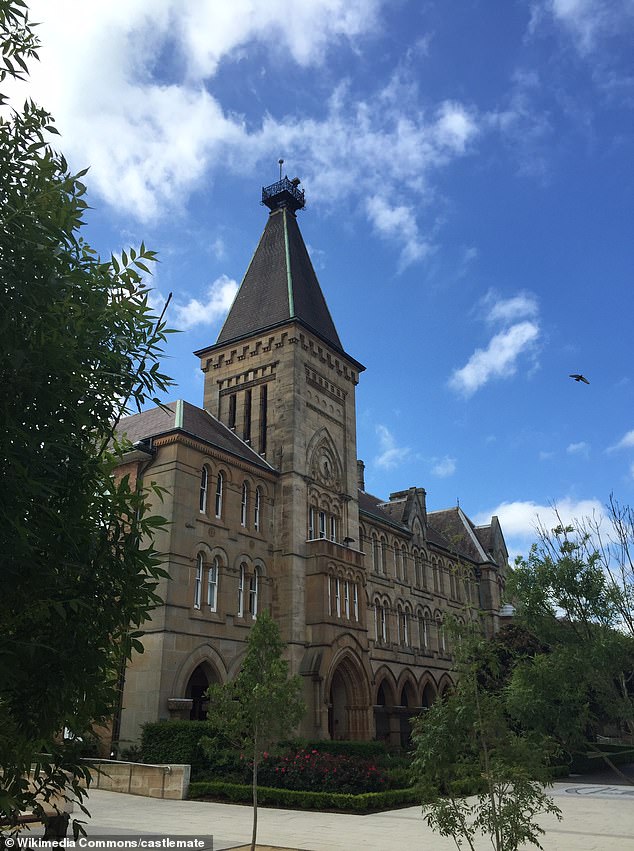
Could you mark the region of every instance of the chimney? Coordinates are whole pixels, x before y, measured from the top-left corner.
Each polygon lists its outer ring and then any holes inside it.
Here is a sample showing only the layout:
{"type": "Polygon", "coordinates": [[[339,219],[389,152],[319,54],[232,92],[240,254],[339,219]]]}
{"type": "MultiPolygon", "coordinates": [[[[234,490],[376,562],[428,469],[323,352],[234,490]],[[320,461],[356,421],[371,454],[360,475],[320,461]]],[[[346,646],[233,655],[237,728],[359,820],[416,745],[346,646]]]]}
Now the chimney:
{"type": "Polygon", "coordinates": [[[357,460],[357,469],[358,487],[361,491],[365,492],[365,463],[361,460],[357,460]]]}

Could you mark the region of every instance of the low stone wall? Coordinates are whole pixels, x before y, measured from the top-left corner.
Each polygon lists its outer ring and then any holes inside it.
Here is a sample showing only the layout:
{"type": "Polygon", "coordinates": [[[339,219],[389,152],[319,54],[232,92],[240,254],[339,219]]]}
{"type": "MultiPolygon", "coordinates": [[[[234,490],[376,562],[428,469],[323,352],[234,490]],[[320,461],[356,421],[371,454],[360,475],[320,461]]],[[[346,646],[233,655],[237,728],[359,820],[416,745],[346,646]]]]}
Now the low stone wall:
{"type": "Polygon", "coordinates": [[[91,788],[133,794],[141,796],[181,800],[187,797],[190,779],[190,765],[155,765],[109,760],[98,760],[90,763],[94,766],[92,773],[93,777],[91,788]]]}

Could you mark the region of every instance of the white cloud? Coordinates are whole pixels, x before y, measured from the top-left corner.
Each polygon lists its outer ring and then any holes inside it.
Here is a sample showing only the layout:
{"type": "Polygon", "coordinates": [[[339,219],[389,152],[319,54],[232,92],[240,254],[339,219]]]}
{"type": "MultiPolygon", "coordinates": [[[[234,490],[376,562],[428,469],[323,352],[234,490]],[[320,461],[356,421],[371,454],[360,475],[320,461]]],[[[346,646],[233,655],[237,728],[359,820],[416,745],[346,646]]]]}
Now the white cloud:
{"type": "Polygon", "coordinates": [[[539,312],[537,297],[533,293],[522,292],[510,298],[504,299],[498,297],[494,290],[489,290],[482,303],[486,311],[486,319],[490,322],[504,324],[527,318],[536,318],[539,312]]]}
{"type": "Polygon", "coordinates": [[[206,300],[202,302],[194,298],[187,303],[174,305],[175,325],[178,330],[188,330],[198,325],[210,325],[225,317],[234,300],[238,287],[237,282],[222,274],[208,288],[206,300]]]}
{"type": "Polygon", "coordinates": [[[518,553],[526,555],[531,544],[537,540],[537,528],[542,526],[549,530],[557,526],[559,522],[555,513],[556,508],[562,523],[566,525],[571,524],[576,520],[593,517],[598,521],[605,516],[604,506],[596,499],[575,500],[571,498],[565,498],[555,502],[555,509],[552,505],[541,505],[532,501],[503,502],[490,510],[478,513],[473,519],[476,525],[488,524],[492,516],[498,516],[512,559],[518,553]]]}
{"type": "Polygon", "coordinates": [[[587,442],[582,441],[580,442],[572,443],[567,446],[566,451],[569,455],[580,454],[586,457],[589,455],[590,447],[587,442]]]}
{"type": "Polygon", "coordinates": [[[441,459],[435,463],[431,470],[432,474],[441,478],[451,477],[456,472],[456,459],[446,456],[442,459],[441,459]]]}
{"type": "Polygon", "coordinates": [[[549,460],[554,457],[555,453],[552,451],[547,451],[543,450],[539,452],[538,457],[540,461],[542,461],[549,460]]]}
{"type": "Polygon", "coordinates": [[[398,447],[394,437],[386,426],[379,424],[376,428],[381,451],[375,460],[376,465],[384,469],[392,469],[405,460],[410,454],[410,449],[407,447],[398,447]]]}
{"type": "Polygon", "coordinates": [[[634,9],[630,0],[548,0],[544,8],[571,36],[580,53],[587,54],[593,51],[604,37],[619,32],[624,23],[633,21],[634,9]]]}
{"type": "Polygon", "coordinates": [[[517,371],[517,360],[533,347],[539,336],[539,326],[533,322],[526,321],[514,325],[494,336],[489,343],[486,349],[477,349],[471,356],[465,366],[454,371],[449,381],[449,386],[466,397],[470,396],[492,379],[512,377],[517,371]]]}
{"type": "Polygon", "coordinates": [[[207,0],[96,0],[88,7],[79,0],[59,0],[55,5],[33,0],[33,18],[42,21],[41,62],[34,65],[28,93],[52,111],[63,134],[61,144],[73,167],[90,166],[89,186],[118,211],[142,220],[157,218],[186,203],[189,194],[204,181],[210,184],[217,168],[246,177],[279,156],[281,143],[301,166],[312,204],[336,204],[344,194],[363,210],[376,231],[399,247],[401,268],[425,257],[430,249],[430,228],[420,223],[433,197],[429,181],[434,172],[468,153],[480,130],[479,117],[471,108],[455,101],[444,101],[424,111],[420,106],[415,77],[403,82],[395,78],[364,100],[343,84],[335,90],[320,119],[290,114],[282,118],[263,112],[246,120],[222,103],[214,91],[213,78],[220,65],[235,60],[251,45],[262,44],[285,60],[307,66],[323,62],[329,50],[345,42],[356,46],[360,37],[379,31],[379,13],[387,0],[308,0],[290,5],[284,0],[236,0],[230,4],[207,0]],[[403,206],[391,201],[405,186],[410,200],[403,206]],[[173,56],[167,81],[160,56],[173,56]]]}
{"type": "Polygon", "coordinates": [[[371,222],[380,235],[405,243],[401,253],[401,269],[425,256],[430,250],[430,245],[421,238],[416,220],[415,213],[409,206],[392,206],[380,197],[375,195],[366,201],[366,211],[371,222]]]}
{"type": "Polygon", "coordinates": [[[634,430],[630,430],[615,445],[611,446],[608,450],[609,452],[616,451],[622,449],[634,448],[634,430]]]}

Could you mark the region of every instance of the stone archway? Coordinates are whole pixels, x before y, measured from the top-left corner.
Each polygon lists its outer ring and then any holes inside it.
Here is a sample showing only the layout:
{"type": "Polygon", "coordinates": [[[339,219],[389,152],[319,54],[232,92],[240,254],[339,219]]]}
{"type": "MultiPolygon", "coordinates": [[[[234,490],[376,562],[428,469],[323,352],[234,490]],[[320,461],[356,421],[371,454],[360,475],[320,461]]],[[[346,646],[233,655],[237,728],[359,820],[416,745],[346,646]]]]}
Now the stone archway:
{"type": "Polygon", "coordinates": [[[208,700],[206,694],[207,690],[212,683],[221,682],[216,673],[210,665],[202,663],[197,666],[192,673],[188,681],[185,692],[185,697],[193,702],[192,703],[189,716],[190,720],[206,720],[208,700]]]}
{"type": "Polygon", "coordinates": [[[411,722],[411,718],[420,712],[417,702],[415,689],[409,681],[406,681],[402,688],[400,700],[400,705],[401,709],[400,716],[400,747],[406,750],[411,746],[411,735],[412,729],[411,722]]]}
{"type": "Polygon", "coordinates": [[[433,684],[429,680],[423,688],[421,704],[422,708],[430,708],[435,700],[437,696],[437,692],[433,684]]]}
{"type": "Polygon", "coordinates": [[[346,654],[334,667],[330,680],[328,691],[328,732],[331,739],[369,739],[369,692],[361,665],[350,654],[346,654]]]}

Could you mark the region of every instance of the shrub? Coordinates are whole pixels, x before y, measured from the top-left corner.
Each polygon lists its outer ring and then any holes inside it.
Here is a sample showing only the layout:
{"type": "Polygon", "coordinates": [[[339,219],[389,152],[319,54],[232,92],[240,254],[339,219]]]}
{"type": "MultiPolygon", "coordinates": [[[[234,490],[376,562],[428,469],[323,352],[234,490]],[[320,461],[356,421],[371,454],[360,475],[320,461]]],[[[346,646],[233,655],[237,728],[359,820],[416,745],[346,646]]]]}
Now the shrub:
{"type": "Polygon", "coordinates": [[[348,756],[325,753],[313,749],[297,751],[293,754],[278,756],[266,755],[260,764],[258,774],[260,782],[264,785],[293,790],[312,791],[333,791],[352,794],[379,791],[386,788],[386,774],[372,762],[348,756]]]}
{"type": "MultiPolygon", "coordinates": [[[[366,812],[391,809],[401,806],[410,806],[420,802],[420,793],[414,789],[402,789],[367,793],[354,795],[334,792],[300,791],[259,786],[258,791],[258,802],[266,805],[296,809],[321,810],[337,810],[349,812],[366,812]]],[[[194,799],[205,798],[228,800],[234,802],[251,802],[252,790],[250,785],[224,783],[219,781],[199,782],[190,784],[189,797],[194,799]]]]}
{"type": "Polygon", "coordinates": [[[389,754],[386,744],[382,741],[338,740],[311,740],[294,739],[280,743],[280,748],[286,751],[315,750],[324,753],[376,760],[389,754]]]}
{"type": "Polygon", "coordinates": [[[148,723],[143,726],[141,745],[142,761],[148,763],[161,764],[165,763],[190,764],[192,768],[192,774],[200,773],[208,767],[208,760],[205,756],[200,746],[200,739],[210,731],[208,725],[202,721],[187,721],[179,720],[148,723]]]}

